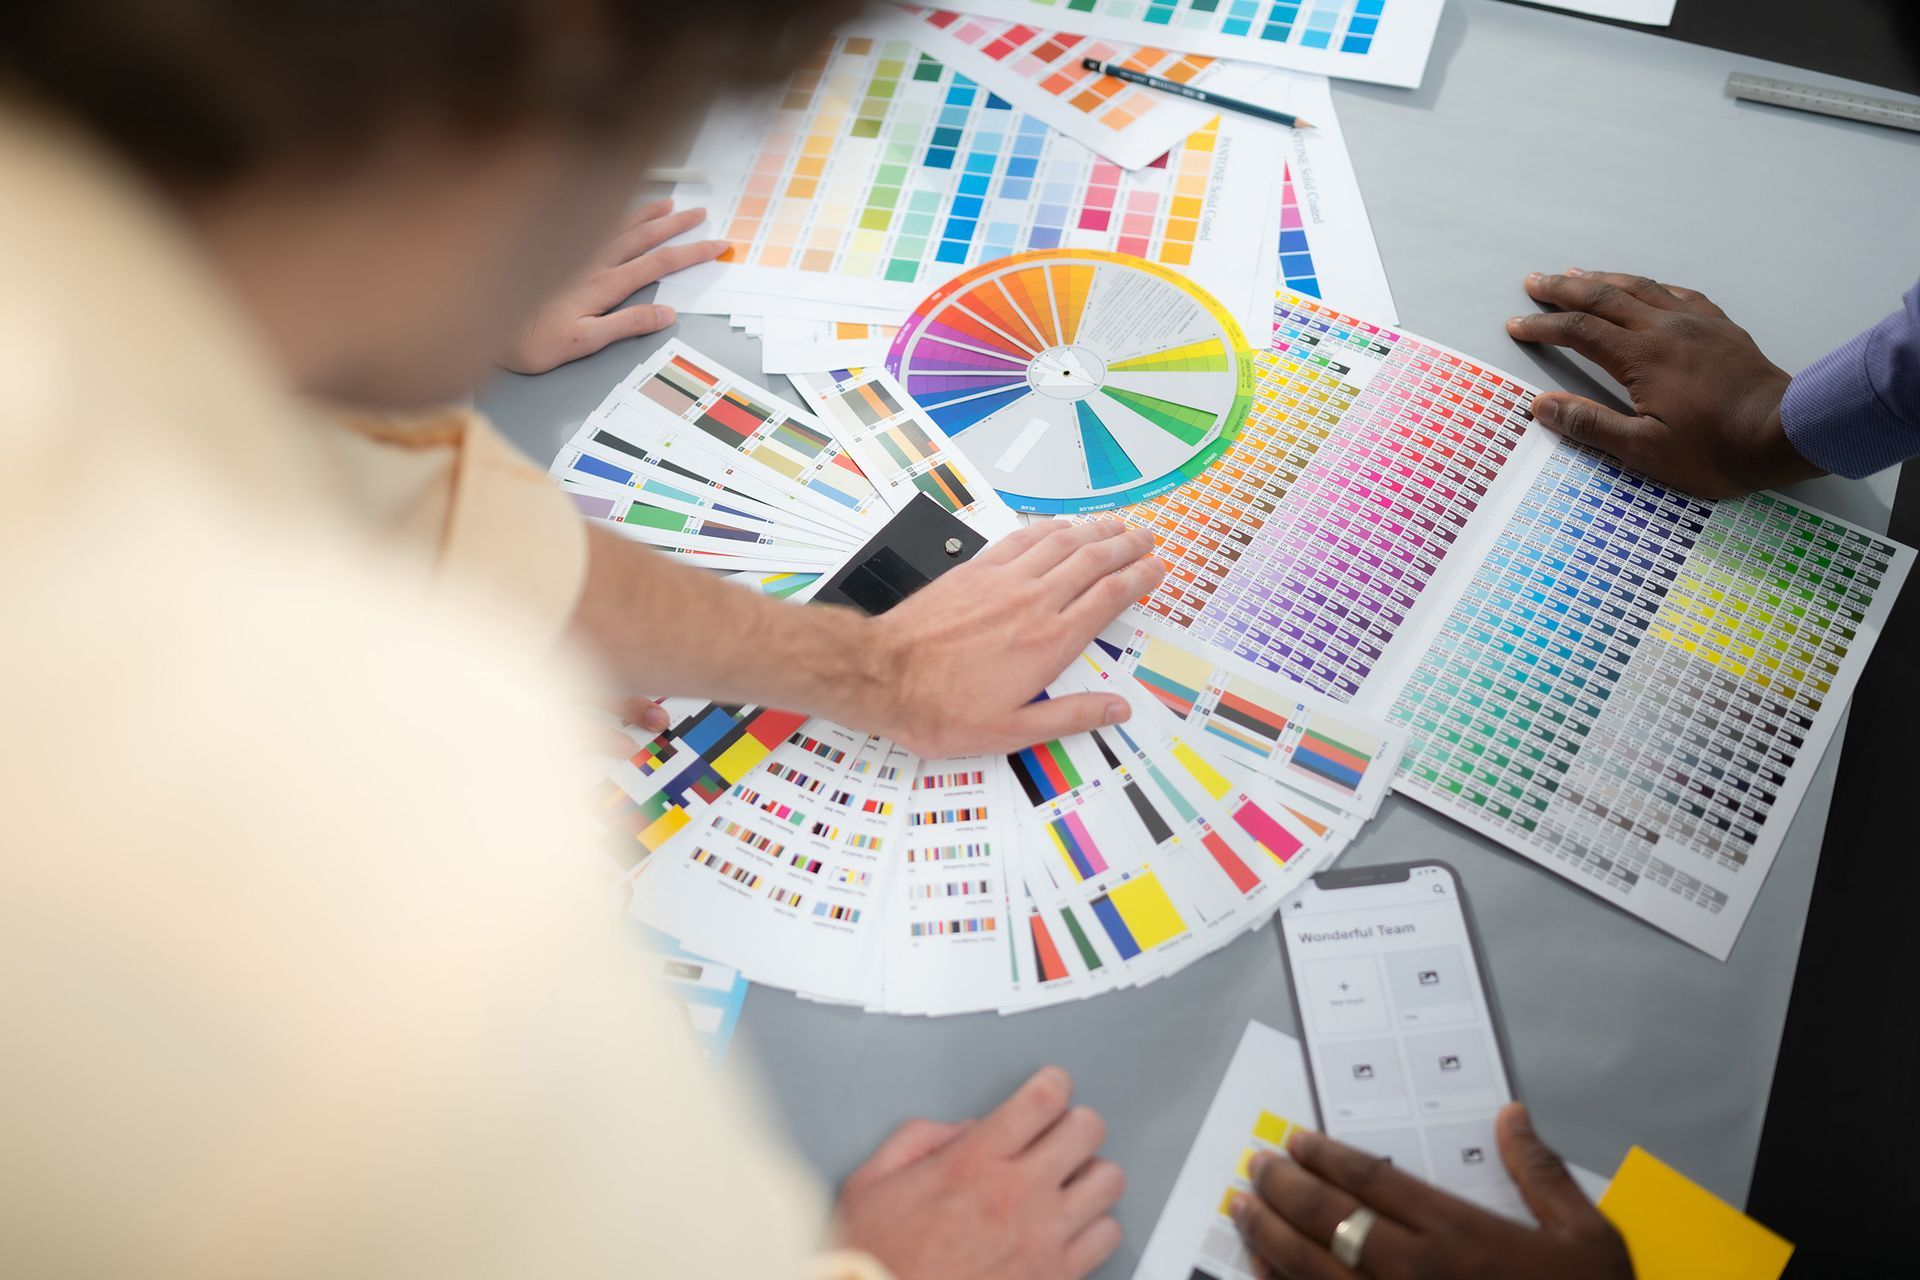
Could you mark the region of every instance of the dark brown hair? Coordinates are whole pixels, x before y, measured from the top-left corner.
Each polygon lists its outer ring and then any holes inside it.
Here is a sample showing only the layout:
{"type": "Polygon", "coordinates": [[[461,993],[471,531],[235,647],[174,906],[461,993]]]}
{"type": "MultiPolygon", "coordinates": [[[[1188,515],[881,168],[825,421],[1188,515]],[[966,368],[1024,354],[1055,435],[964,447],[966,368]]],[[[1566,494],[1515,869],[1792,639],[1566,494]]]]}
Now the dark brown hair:
{"type": "Polygon", "coordinates": [[[854,5],[844,0],[4,0],[0,0],[0,78],[71,115],[163,182],[215,186],[271,162],[347,163],[399,127],[426,125],[473,135],[532,125],[619,135],[650,114],[668,120],[689,114],[718,92],[783,75],[854,5]]]}

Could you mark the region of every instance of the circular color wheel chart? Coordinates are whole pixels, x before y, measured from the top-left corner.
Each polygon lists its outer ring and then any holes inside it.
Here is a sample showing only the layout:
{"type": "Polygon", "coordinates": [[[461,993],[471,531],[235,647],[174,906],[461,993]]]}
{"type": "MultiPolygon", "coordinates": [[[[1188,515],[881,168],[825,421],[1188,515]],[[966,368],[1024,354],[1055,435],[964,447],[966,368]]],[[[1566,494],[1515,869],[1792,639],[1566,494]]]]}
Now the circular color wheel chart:
{"type": "Polygon", "coordinates": [[[1193,282],[1139,258],[1104,251],[1052,250],[1021,254],[986,263],[954,279],[927,298],[898,332],[887,366],[936,423],[955,440],[1011,506],[1023,512],[1062,514],[1103,510],[1151,498],[1200,474],[1230,447],[1251,404],[1254,366],[1241,329],[1229,312],[1193,282]]]}

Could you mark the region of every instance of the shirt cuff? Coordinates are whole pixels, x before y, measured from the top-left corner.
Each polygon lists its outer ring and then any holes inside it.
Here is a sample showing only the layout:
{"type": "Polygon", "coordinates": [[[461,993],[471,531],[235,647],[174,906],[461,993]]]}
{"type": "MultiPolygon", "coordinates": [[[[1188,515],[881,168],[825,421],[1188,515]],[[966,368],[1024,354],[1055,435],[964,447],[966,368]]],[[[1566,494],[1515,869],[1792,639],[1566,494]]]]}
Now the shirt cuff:
{"type": "Polygon", "coordinates": [[[1833,474],[1857,480],[1920,454],[1920,431],[1902,420],[1883,400],[1871,375],[1871,362],[1883,335],[1878,327],[1860,335],[1842,347],[1819,360],[1793,379],[1781,407],[1783,425],[1791,445],[1808,461],[1833,474]]]}

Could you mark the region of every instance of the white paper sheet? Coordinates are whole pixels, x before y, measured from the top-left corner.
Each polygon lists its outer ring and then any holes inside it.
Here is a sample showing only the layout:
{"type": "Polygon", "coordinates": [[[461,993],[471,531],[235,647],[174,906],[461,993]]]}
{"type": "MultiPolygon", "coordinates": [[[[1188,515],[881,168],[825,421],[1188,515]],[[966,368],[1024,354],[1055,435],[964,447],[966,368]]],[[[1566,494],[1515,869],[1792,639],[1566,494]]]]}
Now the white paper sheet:
{"type": "MultiPolygon", "coordinates": [[[[1251,1193],[1246,1166],[1254,1151],[1265,1151],[1285,1158],[1284,1141],[1293,1128],[1316,1129],[1319,1123],[1301,1043],[1255,1020],[1247,1025],[1136,1267],[1132,1280],[1257,1280],[1249,1265],[1252,1260],[1226,1211],[1232,1195],[1251,1193]]],[[[1575,1165],[1569,1168],[1582,1190],[1597,1200],[1608,1180],[1575,1165]]]]}
{"type": "Polygon", "coordinates": [[[1068,11],[1054,0],[947,0],[957,10],[1036,24],[1058,23],[1078,33],[1413,89],[1421,84],[1442,8],[1442,0],[1223,0],[1211,9],[1178,5],[1170,0],[1094,0],[1077,11],[1068,11]]]}
{"type": "Polygon", "coordinates": [[[846,314],[846,304],[906,312],[937,287],[973,265],[1032,248],[1079,247],[1133,252],[1190,274],[1245,321],[1265,314],[1265,279],[1249,272],[1278,215],[1278,169],[1267,162],[1285,131],[1264,122],[1231,115],[1190,135],[1164,165],[1129,172],[974,86],[964,85],[936,59],[923,80],[919,48],[887,35],[888,27],[855,25],[833,41],[822,62],[802,72],[801,89],[764,95],[709,113],[693,151],[710,182],[676,191],[676,198],[718,210],[709,233],[734,242],[729,260],[693,266],[663,282],[658,300],[683,310],[772,315],[749,300],[752,295],[807,300],[805,309],[779,312],[828,320],[846,314]]]}

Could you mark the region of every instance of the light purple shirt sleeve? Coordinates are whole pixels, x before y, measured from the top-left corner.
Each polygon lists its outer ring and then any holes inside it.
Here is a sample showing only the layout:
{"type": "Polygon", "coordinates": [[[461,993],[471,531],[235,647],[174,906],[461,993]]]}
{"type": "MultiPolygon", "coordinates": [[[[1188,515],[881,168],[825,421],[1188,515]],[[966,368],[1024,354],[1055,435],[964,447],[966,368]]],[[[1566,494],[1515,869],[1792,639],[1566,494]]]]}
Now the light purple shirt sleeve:
{"type": "Polygon", "coordinates": [[[1920,284],[1905,295],[1904,308],[1794,377],[1782,405],[1782,420],[1789,440],[1803,457],[1828,472],[1851,478],[1861,478],[1920,454],[1920,284]]]}

